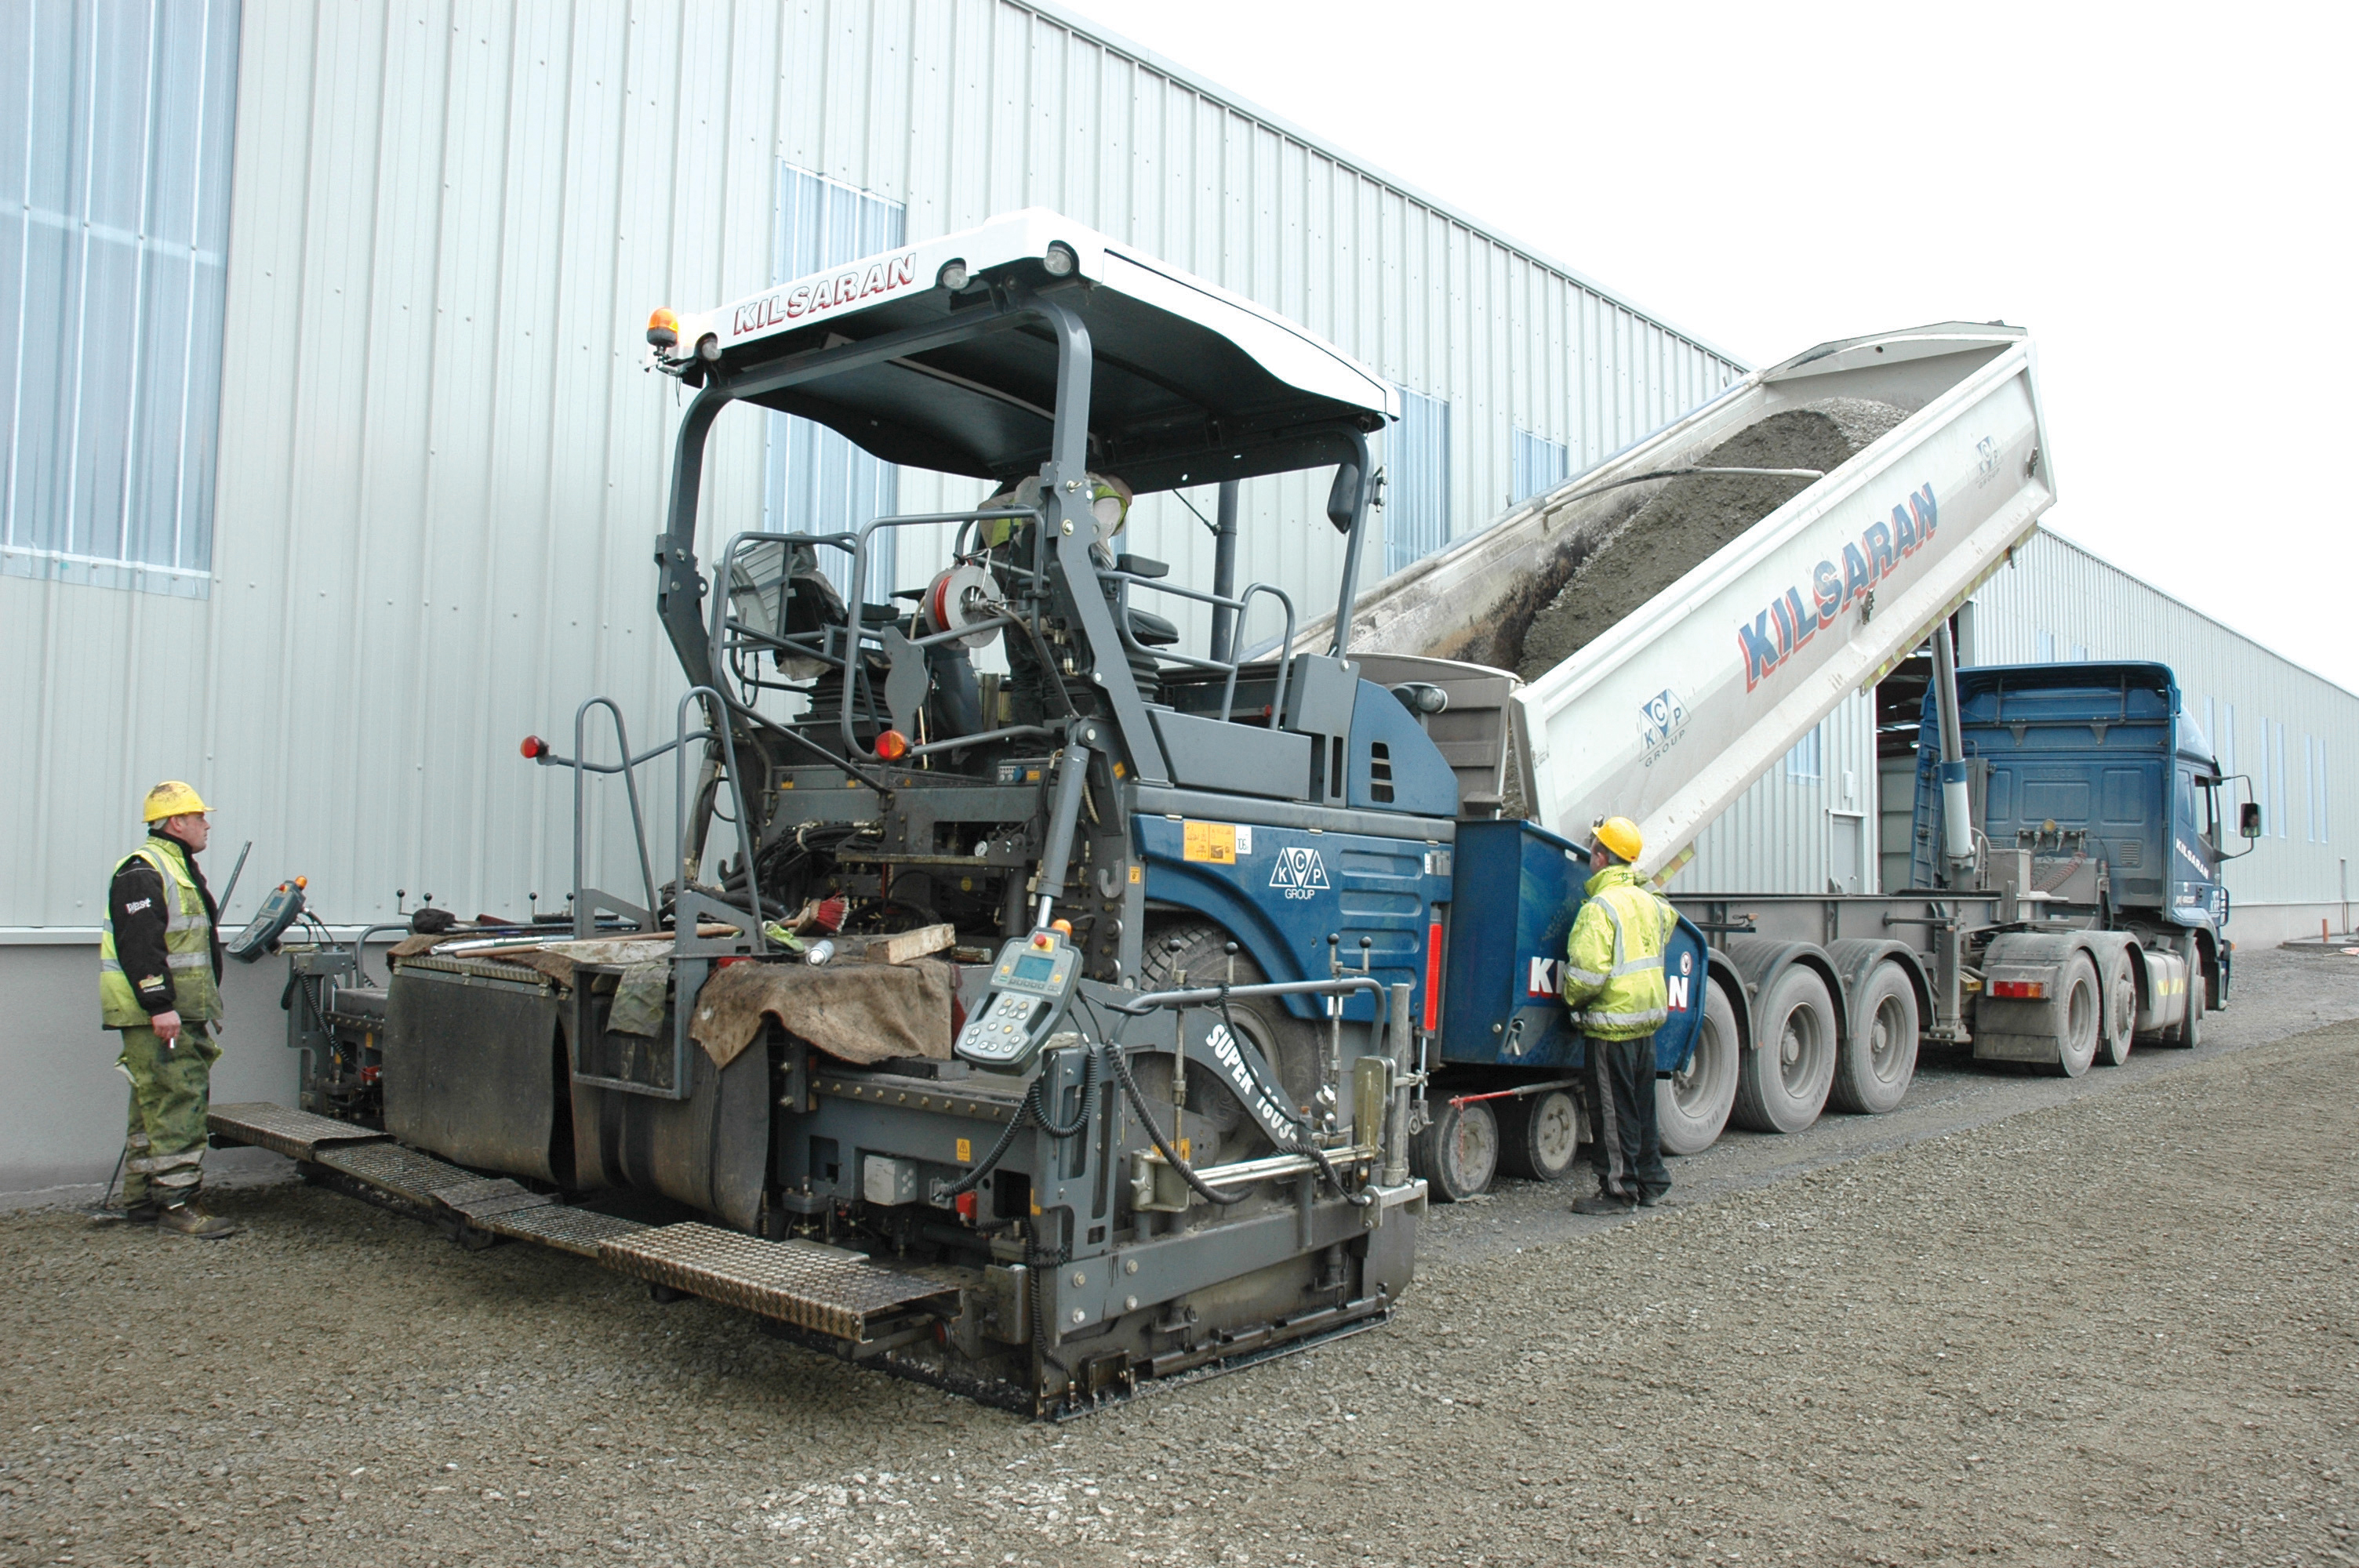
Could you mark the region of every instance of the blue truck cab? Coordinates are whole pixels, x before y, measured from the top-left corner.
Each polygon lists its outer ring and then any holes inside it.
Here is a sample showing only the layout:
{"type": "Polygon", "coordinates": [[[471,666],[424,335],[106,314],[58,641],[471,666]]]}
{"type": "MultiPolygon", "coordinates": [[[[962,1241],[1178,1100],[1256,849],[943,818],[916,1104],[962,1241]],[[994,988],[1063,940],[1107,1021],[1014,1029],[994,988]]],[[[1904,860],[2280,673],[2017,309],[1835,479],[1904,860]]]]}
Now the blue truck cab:
{"type": "MultiPolygon", "coordinates": [[[[1956,672],[1960,729],[1986,864],[2017,849],[2026,855],[2027,887],[2048,916],[2133,934],[2142,944],[2178,951],[2206,983],[2209,1009],[2225,1005],[2230,982],[2229,896],[2220,873],[2235,835],[2257,836],[2257,808],[2230,810],[2234,781],[2223,777],[2209,738],[2188,713],[2171,668],[2155,662],[2082,663],[1962,667],[1956,672]]],[[[1940,809],[1939,721],[1934,695],[1929,691],[1920,728],[1919,778],[1912,833],[1912,887],[1940,887],[1940,809]]]]}

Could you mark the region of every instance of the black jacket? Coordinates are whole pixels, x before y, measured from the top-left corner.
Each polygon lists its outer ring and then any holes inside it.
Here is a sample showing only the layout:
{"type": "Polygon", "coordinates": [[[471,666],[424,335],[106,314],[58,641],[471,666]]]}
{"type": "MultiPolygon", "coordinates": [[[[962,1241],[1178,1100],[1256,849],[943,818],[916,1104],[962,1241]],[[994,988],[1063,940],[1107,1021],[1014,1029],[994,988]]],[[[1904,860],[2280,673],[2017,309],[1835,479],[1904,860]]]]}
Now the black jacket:
{"type": "MultiPolygon", "coordinates": [[[[176,999],[165,942],[167,923],[177,903],[177,891],[166,885],[166,879],[144,860],[134,855],[122,865],[111,886],[109,899],[116,956],[142,1007],[152,1016],[176,1010],[176,999]]],[[[224,970],[218,910],[195,856],[174,840],[190,870],[211,924],[211,963],[217,986],[224,970]]],[[[151,838],[168,836],[151,832],[151,838]]]]}

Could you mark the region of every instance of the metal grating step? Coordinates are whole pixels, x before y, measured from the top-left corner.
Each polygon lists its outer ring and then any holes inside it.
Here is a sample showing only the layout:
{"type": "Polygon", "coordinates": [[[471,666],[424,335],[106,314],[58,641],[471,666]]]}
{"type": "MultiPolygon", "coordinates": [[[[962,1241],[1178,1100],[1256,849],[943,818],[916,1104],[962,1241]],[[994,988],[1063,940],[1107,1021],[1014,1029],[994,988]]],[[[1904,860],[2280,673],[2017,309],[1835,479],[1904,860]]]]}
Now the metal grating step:
{"type": "Polygon", "coordinates": [[[600,1259],[602,1244],[649,1228],[640,1222],[556,1203],[502,1213],[478,1221],[482,1227],[494,1233],[553,1248],[592,1259],[600,1259]]]}
{"type": "Polygon", "coordinates": [[[862,1254],[807,1242],[774,1242],[694,1222],[657,1227],[601,1245],[599,1261],[622,1273],[856,1343],[866,1340],[875,1322],[929,1299],[955,1294],[955,1286],[877,1266],[862,1254]]]}
{"type": "Polygon", "coordinates": [[[389,1141],[324,1150],[313,1162],[421,1204],[430,1204],[440,1193],[483,1181],[475,1173],[389,1141]]]}
{"type": "Polygon", "coordinates": [[[349,1123],[264,1101],[211,1106],[207,1119],[208,1132],[225,1141],[259,1147],[298,1160],[313,1160],[317,1150],[325,1145],[384,1141],[387,1135],[349,1123]]]}
{"type": "Polygon", "coordinates": [[[435,1201],[473,1220],[483,1220],[498,1215],[555,1204],[553,1197],[530,1191],[510,1178],[483,1178],[454,1187],[436,1191],[435,1201]]]}

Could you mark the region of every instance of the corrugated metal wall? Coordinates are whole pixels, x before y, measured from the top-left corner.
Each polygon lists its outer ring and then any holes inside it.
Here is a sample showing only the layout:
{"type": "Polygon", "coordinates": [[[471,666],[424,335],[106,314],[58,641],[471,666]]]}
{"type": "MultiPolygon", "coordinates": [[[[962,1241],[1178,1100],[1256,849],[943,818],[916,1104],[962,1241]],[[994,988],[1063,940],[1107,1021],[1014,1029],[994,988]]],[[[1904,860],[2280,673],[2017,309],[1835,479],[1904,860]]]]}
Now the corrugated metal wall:
{"type": "Polygon", "coordinates": [[[2224,770],[2249,775],[2268,831],[2250,855],[2229,861],[2224,879],[2235,904],[2338,904],[2347,897],[2345,862],[2359,858],[2359,789],[2348,784],[2359,754],[2359,697],[2163,593],[2073,543],[2042,529],[1974,598],[1972,658],[1979,664],[2038,663],[2049,650],[2086,649],[2089,659],[2159,660],[2176,671],[2188,711],[2205,726],[2224,770]]]}
{"type": "MultiPolygon", "coordinates": [[[[0,760],[0,807],[21,827],[0,847],[0,925],[93,925],[103,863],[136,836],[136,802],[158,776],[188,776],[219,802],[219,840],[257,839],[255,880],[304,871],[332,918],[382,916],[400,886],[473,912],[566,884],[569,787],[514,755],[527,730],[563,735],[582,697],[614,694],[646,740],[668,727],[679,679],[653,617],[651,562],[678,397],[637,367],[647,309],[710,305],[768,280],[780,161],[905,203],[912,240],[1027,204],[1049,205],[1224,284],[1328,335],[1408,389],[1452,403],[1453,532],[1490,520],[1510,498],[1513,428],[1564,442],[1584,468],[1718,393],[1738,371],[1733,361],[1173,70],[1093,39],[1060,14],[1004,0],[742,0],[742,4],[283,4],[243,16],[212,596],[201,601],[0,576],[0,732],[30,740],[0,760]]],[[[1313,614],[1330,597],[1341,551],[1307,479],[1249,484],[1242,574],[1281,583],[1313,614]]],[[[707,461],[707,540],[761,523],[764,426],[752,412],[722,422],[707,461]]],[[[1211,539],[1168,500],[1136,514],[1132,547],[1171,561],[1180,580],[1209,580],[1211,539]]],[[[915,511],[974,495],[912,474],[900,503],[915,511]]],[[[902,579],[924,571],[927,544],[908,541],[902,579]]]]}

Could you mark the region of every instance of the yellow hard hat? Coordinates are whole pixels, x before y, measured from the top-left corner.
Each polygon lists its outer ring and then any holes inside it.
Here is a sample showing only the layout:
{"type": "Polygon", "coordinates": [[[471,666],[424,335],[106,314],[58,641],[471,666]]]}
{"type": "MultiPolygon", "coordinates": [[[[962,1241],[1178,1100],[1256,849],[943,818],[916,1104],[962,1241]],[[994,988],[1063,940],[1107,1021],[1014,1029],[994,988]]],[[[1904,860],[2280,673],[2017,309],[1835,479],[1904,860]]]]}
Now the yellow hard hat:
{"type": "Polygon", "coordinates": [[[148,792],[145,799],[143,821],[149,823],[185,815],[207,813],[210,809],[190,784],[180,781],[171,780],[158,784],[148,792]]]}
{"type": "Polygon", "coordinates": [[[1592,845],[1601,845],[1625,861],[1635,862],[1643,850],[1643,838],[1636,826],[1631,819],[1619,816],[1600,818],[1593,825],[1592,845]]]}

